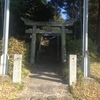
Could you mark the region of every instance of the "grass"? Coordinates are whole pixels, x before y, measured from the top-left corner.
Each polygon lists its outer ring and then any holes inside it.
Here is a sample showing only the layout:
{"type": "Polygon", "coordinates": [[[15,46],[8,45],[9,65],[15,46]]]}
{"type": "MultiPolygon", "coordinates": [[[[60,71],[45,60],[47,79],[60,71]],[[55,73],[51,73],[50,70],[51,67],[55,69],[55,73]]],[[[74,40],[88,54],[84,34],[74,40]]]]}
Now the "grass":
{"type": "MultiPolygon", "coordinates": [[[[14,59],[13,61],[14,57],[14,54],[22,54],[22,71],[21,76],[23,80],[28,74],[29,74],[31,66],[29,62],[29,54],[30,56],[29,51],[30,49],[28,48],[30,48],[28,43],[25,43],[25,41],[14,39],[16,38],[11,37],[9,40],[8,48],[9,62],[9,73],[8,71],[9,75],[9,79],[8,80],[4,82],[0,82],[0,100],[16,100],[17,95],[20,91],[24,89],[24,84],[22,83],[18,83],[16,84],[12,83],[13,67],[14,59]]],[[[1,45],[2,45],[2,41],[0,41],[0,55],[2,53],[1,50],[2,50],[2,46],[1,45]]]]}
{"type": "MultiPolygon", "coordinates": [[[[79,67],[78,66],[77,72],[78,76],[77,74],[78,77],[76,85],[70,87],[70,91],[73,96],[76,100],[100,100],[100,60],[97,59],[99,59],[99,55],[97,51],[98,47],[95,43],[95,42],[90,39],[89,38],[88,44],[89,44],[88,46],[89,52],[88,54],[90,58],[91,64],[90,70],[91,78],[95,79],[94,80],[93,82],[88,83],[84,83],[82,82],[83,78],[83,73],[81,72],[79,67]]],[[[80,66],[79,61],[80,63],[82,52],[81,52],[82,50],[82,40],[75,40],[75,39],[73,40],[69,37],[66,38],[67,42],[69,54],[75,54],[77,55],[78,65],[79,66],[80,66]]]]}
{"type": "MultiPolygon", "coordinates": [[[[23,59],[22,62],[22,79],[23,79],[29,74],[31,67],[31,65],[29,63],[29,57],[30,53],[29,55],[30,49],[29,44],[25,43],[25,41],[21,41],[16,39],[12,37],[12,38],[9,39],[9,47],[8,54],[10,59],[9,60],[9,74],[10,78],[5,82],[0,82],[0,100],[16,100],[16,97],[18,93],[22,90],[23,90],[24,86],[24,84],[23,83],[17,84],[12,83],[13,66],[13,62],[14,54],[22,54],[23,59]]],[[[95,79],[94,80],[93,82],[89,83],[85,84],[87,83],[82,83],[83,73],[82,74],[79,68],[78,69],[78,79],[76,85],[74,85],[70,87],[70,91],[73,96],[76,100],[100,100],[100,61],[96,61],[96,60],[92,62],[91,61],[91,66],[90,70],[91,74],[91,78],[95,79]]],[[[68,79],[68,67],[63,66],[59,67],[62,69],[60,69],[62,72],[61,77],[66,77],[64,78],[68,79]]],[[[1,53],[2,48],[1,46],[2,42],[0,40],[0,55],[1,53]]],[[[96,57],[95,55],[94,58],[96,57]]],[[[93,46],[92,47],[93,49],[93,46]]]]}
{"type": "Polygon", "coordinates": [[[30,49],[28,48],[30,48],[28,43],[25,43],[25,41],[18,40],[12,37],[9,39],[9,44],[8,45],[9,49],[8,50],[8,54],[10,59],[9,60],[9,74],[12,78],[13,67],[14,59],[14,54],[22,54],[22,76],[24,79],[25,75],[26,77],[29,72],[29,70],[31,66],[29,63],[29,59],[31,59],[29,57],[30,53],[29,55],[30,50],[29,52],[30,49]]]}
{"type": "Polygon", "coordinates": [[[23,83],[19,84],[13,84],[11,79],[9,79],[5,82],[0,82],[0,100],[11,100],[15,98],[16,98],[16,94],[18,94],[20,90],[21,91],[22,90],[24,86],[23,83]]]}
{"type": "Polygon", "coordinates": [[[82,75],[78,75],[81,76],[80,80],[78,80],[77,84],[75,86],[71,86],[71,89],[70,90],[73,96],[76,100],[100,100],[100,62],[92,62],[91,65],[91,78],[95,79],[94,80],[93,82],[87,83],[82,83],[82,79],[81,81],[82,77],[82,75]]]}
{"type": "MultiPolygon", "coordinates": [[[[70,93],[72,94],[73,98],[75,98],[77,100],[100,100],[100,60],[98,60],[99,58],[98,59],[96,58],[95,60],[91,61],[90,70],[91,79],[92,77],[93,81],[89,82],[85,83],[87,82],[83,82],[83,77],[84,79],[83,73],[81,71],[79,66],[80,66],[79,62],[78,61],[77,76],[77,83],[75,85],[71,86],[70,87],[70,93]]],[[[63,72],[61,74],[63,78],[64,75],[64,78],[68,79],[68,67],[63,66],[59,67],[62,68],[59,70],[63,72]]]]}

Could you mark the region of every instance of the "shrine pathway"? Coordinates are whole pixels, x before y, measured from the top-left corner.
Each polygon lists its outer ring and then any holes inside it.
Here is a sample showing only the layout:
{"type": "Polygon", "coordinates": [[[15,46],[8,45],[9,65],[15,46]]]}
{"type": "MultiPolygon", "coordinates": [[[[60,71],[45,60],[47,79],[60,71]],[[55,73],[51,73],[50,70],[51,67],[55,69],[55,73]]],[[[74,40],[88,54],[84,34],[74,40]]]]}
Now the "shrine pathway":
{"type": "MultiPolygon", "coordinates": [[[[57,64],[52,61],[53,62],[52,64],[49,60],[49,62],[45,62],[44,64],[43,60],[41,63],[37,64],[36,65],[31,72],[23,82],[25,83],[25,89],[18,95],[18,99],[16,100],[74,100],[68,91],[68,86],[60,77],[59,79],[59,75],[56,72],[57,68],[58,68],[57,64]]],[[[46,58],[45,59],[46,61],[46,58]]]]}
{"type": "Polygon", "coordinates": [[[68,85],[63,80],[59,78],[59,76],[55,71],[55,70],[57,66],[58,65],[55,65],[51,63],[44,63],[46,64],[40,63],[42,64],[38,64],[33,70],[27,77],[24,81],[23,81],[25,85],[25,89],[18,95],[18,99],[16,100],[74,100],[70,94],[69,95],[68,89],[68,85]]]}
{"type": "MultiPolygon", "coordinates": [[[[25,85],[25,89],[18,95],[18,99],[16,100],[74,100],[68,91],[68,84],[60,78],[58,74],[57,75],[57,70],[59,66],[56,61],[57,47],[56,43],[56,39],[55,39],[50,42],[49,40],[49,44],[48,46],[44,46],[42,49],[43,53],[41,53],[40,62],[37,63],[31,72],[24,81],[23,81],[25,85]]],[[[47,44],[47,39],[46,42],[45,41],[45,40],[43,42],[47,44]]],[[[49,39],[50,41],[50,38],[49,39]]]]}

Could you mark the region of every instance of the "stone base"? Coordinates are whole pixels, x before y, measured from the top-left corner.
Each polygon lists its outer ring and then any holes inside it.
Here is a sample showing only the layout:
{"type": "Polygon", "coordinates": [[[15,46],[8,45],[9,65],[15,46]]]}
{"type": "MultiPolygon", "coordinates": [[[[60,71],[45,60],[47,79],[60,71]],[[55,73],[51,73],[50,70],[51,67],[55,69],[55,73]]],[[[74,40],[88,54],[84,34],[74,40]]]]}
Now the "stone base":
{"type": "Polygon", "coordinates": [[[7,75],[0,75],[0,82],[4,82],[8,80],[9,76],[7,75]]]}
{"type": "Polygon", "coordinates": [[[90,84],[94,82],[95,80],[94,79],[89,77],[85,77],[84,79],[83,77],[83,81],[82,79],[83,83],[88,84],[90,84]]]}

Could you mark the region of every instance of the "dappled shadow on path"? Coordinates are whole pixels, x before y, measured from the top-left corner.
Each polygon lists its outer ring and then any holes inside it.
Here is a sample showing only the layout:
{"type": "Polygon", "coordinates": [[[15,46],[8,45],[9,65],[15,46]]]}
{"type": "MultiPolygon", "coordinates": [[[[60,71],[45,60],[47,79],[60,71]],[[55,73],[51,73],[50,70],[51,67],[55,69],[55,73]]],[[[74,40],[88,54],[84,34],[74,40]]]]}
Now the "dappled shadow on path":
{"type": "Polygon", "coordinates": [[[27,85],[27,87],[23,94],[19,97],[22,98],[22,97],[26,99],[21,99],[24,100],[39,100],[41,98],[42,98],[41,100],[73,100],[73,98],[67,94],[68,92],[68,88],[69,90],[68,84],[60,78],[57,72],[58,68],[59,69],[58,67],[60,67],[57,61],[56,54],[57,56],[57,51],[56,44],[53,40],[53,45],[51,42],[50,45],[48,47],[44,47],[43,50],[43,52],[41,52],[41,59],[36,63],[31,71],[31,72],[28,76],[25,81],[27,85]],[[27,99],[28,98],[30,99],[27,99]],[[67,98],[69,99],[66,99],[67,98]]]}
{"type": "Polygon", "coordinates": [[[54,40],[48,41],[50,42],[49,45],[43,47],[42,45],[42,47],[41,58],[39,62],[35,65],[35,67],[32,72],[34,74],[29,76],[29,77],[33,78],[37,81],[42,82],[46,82],[44,84],[49,82],[52,83],[52,82],[55,83],[53,82],[60,83],[67,83],[65,82],[61,79],[60,78],[58,74],[57,73],[57,69],[59,69],[58,66],[59,68],[58,64],[59,62],[57,60],[57,46],[56,37],[54,40]]]}
{"type": "Polygon", "coordinates": [[[28,77],[32,78],[36,79],[35,80],[40,82],[44,82],[44,84],[50,82],[52,85],[52,81],[54,83],[61,83],[66,84],[66,82],[61,79],[57,73],[56,70],[58,66],[55,64],[54,63],[52,64],[49,63],[43,64],[43,61],[42,63],[37,65],[33,70],[32,72],[33,74],[28,77]]]}

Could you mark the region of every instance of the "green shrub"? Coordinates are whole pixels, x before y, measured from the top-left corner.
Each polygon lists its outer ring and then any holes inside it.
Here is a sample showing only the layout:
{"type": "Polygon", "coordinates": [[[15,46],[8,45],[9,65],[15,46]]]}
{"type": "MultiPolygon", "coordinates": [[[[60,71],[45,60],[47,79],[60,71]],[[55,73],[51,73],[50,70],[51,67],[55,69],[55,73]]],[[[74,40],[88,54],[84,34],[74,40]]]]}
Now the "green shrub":
{"type": "Polygon", "coordinates": [[[29,54],[30,56],[29,51],[30,53],[29,44],[28,43],[24,43],[26,42],[22,40],[18,40],[13,37],[12,36],[9,40],[8,48],[9,62],[9,75],[12,76],[13,68],[14,58],[14,54],[22,54],[22,76],[28,75],[27,74],[30,72],[26,69],[30,69],[27,67],[30,67],[29,62],[29,54]],[[24,73],[25,75],[23,75],[24,73]]]}
{"type": "Polygon", "coordinates": [[[92,41],[92,39],[89,39],[89,46],[88,44],[89,52],[89,56],[91,61],[98,61],[99,59],[99,53],[97,51],[98,47],[95,42],[92,41]]]}
{"type": "MultiPolygon", "coordinates": [[[[81,60],[82,56],[82,40],[80,39],[81,40],[73,39],[72,38],[67,36],[66,40],[67,44],[67,47],[65,48],[68,48],[68,54],[76,54],[78,58],[78,60],[81,60]]],[[[91,40],[93,39],[88,39],[88,50],[89,50],[88,54],[90,58],[91,61],[94,61],[98,59],[98,56],[97,47],[96,43],[91,40]]]]}
{"type": "Polygon", "coordinates": [[[66,41],[67,41],[68,54],[75,54],[79,57],[77,58],[80,59],[82,58],[82,41],[80,40],[74,39],[73,41],[71,37],[67,37],[66,41]]]}
{"type": "MultiPolygon", "coordinates": [[[[12,37],[9,39],[8,45],[8,49],[9,63],[9,67],[8,65],[9,68],[8,73],[11,77],[12,76],[13,70],[14,56],[14,54],[22,54],[22,77],[24,77],[29,73],[29,69],[30,65],[29,63],[30,55],[29,57],[30,53],[29,55],[30,50],[30,46],[29,45],[31,44],[25,43],[25,41],[14,39],[16,38],[12,37]]],[[[0,56],[2,53],[2,40],[0,40],[0,56]]]]}
{"type": "MultiPolygon", "coordinates": [[[[0,82],[1,91],[0,92],[0,98],[4,98],[4,100],[16,100],[17,95],[19,92],[19,91],[23,90],[24,86],[23,82],[21,83],[16,84],[12,83],[12,77],[11,79],[13,72],[13,68],[14,58],[14,54],[22,54],[22,75],[21,73],[22,78],[24,78],[29,74],[30,70],[30,66],[31,66],[29,62],[29,55],[30,49],[29,45],[31,44],[25,43],[26,42],[22,40],[18,40],[12,37],[10,39],[9,37],[8,50],[9,62],[9,66],[8,66],[9,68],[8,73],[10,77],[6,82],[0,82]]],[[[2,53],[2,42],[0,39],[0,56],[2,53]]]]}
{"type": "MultiPolygon", "coordinates": [[[[78,80],[80,83],[83,77],[83,73],[82,73],[80,68],[81,64],[82,56],[82,40],[80,39],[81,40],[73,39],[69,36],[67,36],[66,39],[66,45],[67,43],[66,47],[67,51],[67,55],[72,54],[76,54],[78,59],[77,62],[78,70],[77,68],[78,72],[77,75],[78,73],[78,80]]],[[[91,62],[96,61],[99,59],[97,50],[97,46],[95,42],[94,42],[90,39],[88,39],[88,48],[89,50],[88,54],[91,62]]],[[[68,66],[61,65],[60,65],[60,73],[62,77],[63,78],[68,79],[68,69],[69,71],[68,66]]],[[[68,55],[67,58],[68,60],[68,55]]],[[[68,65],[68,61],[67,64],[68,65]]]]}

